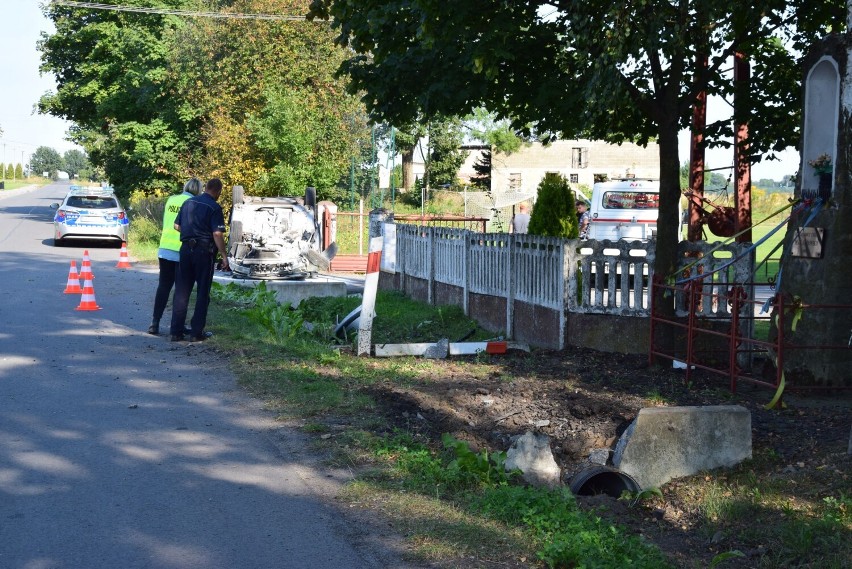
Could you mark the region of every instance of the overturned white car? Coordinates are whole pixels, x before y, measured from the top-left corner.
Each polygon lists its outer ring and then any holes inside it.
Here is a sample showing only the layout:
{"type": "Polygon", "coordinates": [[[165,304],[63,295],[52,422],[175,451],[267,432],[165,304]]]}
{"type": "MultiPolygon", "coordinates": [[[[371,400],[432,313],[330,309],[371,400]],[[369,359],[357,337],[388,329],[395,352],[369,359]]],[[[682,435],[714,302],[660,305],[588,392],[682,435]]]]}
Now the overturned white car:
{"type": "Polygon", "coordinates": [[[318,271],[327,270],[336,251],[335,238],[335,222],[336,206],[330,202],[317,202],[314,188],[307,188],[305,198],[287,197],[255,197],[245,196],[242,186],[234,186],[228,243],[228,260],[234,277],[257,279],[285,279],[298,280],[314,276],[318,271]]]}

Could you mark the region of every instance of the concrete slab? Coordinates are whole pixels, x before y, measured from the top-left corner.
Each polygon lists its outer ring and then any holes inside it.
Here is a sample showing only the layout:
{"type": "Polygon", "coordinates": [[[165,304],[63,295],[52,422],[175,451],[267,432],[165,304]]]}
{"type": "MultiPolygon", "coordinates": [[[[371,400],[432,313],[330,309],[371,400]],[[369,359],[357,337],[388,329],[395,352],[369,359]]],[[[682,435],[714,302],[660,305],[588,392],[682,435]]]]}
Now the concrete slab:
{"type": "Polygon", "coordinates": [[[376,357],[417,356],[424,356],[429,357],[428,351],[434,349],[436,354],[443,354],[441,358],[447,355],[475,355],[481,352],[485,352],[493,354],[501,354],[511,349],[530,352],[529,344],[517,342],[466,342],[448,343],[446,347],[440,345],[437,343],[379,344],[374,345],[374,352],[376,357]]]}
{"type": "Polygon", "coordinates": [[[216,272],[214,276],[214,281],[224,285],[232,283],[242,286],[253,287],[257,286],[262,282],[266,284],[267,289],[275,292],[278,302],[282,304],[288,303],[295,308],[303,300],[307,298],[332,296],[341,297],[347,295],[347,283],[339,279],[320,277],[302,280],[268,280],[236,279],[224,273],[216,272]]]}
{"type": "Polygon", "coordinates": [[[374,344],[374,352],[376,357],[389,357],[412,356],[423,356],[427,350],[436,346],[436,343],[408,343],[404,344],[374,344]]]}
{"type": "Polygon", "coordinates": [[[641,409],[637,417],[624,433],[617,444],[612,465],[636,480],[643,489],[659,487],[675,478],[692,475],[704,470],[733,466],[752,456],[751,417],[747,409],[740,406],[705,406],[701,407],[658,407],[641,409]]]}

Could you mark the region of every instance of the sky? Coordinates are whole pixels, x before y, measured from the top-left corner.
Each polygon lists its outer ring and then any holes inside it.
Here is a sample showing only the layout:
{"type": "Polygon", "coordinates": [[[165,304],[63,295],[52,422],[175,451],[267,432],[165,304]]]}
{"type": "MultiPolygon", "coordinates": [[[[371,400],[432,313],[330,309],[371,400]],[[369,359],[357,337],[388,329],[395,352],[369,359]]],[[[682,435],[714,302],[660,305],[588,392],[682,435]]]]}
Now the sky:
{"type": "Polygon", "coordinates": [[[7,163],[28,163],[30,155],[40,146],[50,147],[62,154],[71,148],[80,148],[64,139],[70,123],[55,117],[33,113],[33,106],[44,92],[55,90],[55,84],[51,76],[41,77],[39,73],[40,57],[35,45],[42,31],[53,32],[52,24],[43,16],[39,7],[39,0],[0,0],[5,25],[0,35],[0,77],[4,78],[3,85],[0,89],[0,128],[3,132],[0,141],[3,154],[2,162],[7,163]]]}
{"type": "MultiPolygon", "coordinates": [[[[40,146],[52,147],[61,154],[72,148],[80,148],[65,139],[70,123],[55,117],[33,113],[33,107],[43,93],[56,90],[52,76],[39,76],[40,55],[36,47],[41,32],[53,33],[52,23],[43,16],[39,6],[40,0],[0,0],[3,18],[7,23],[0,35],[0,77],[4,77],[4,84],[0,90],[0,128],[4,132],[0,138],[3,163],[28,163],[30,155],[40,146]]],[[[799,159],[797,150],[789,149],[783,153],[781,162],[765,161],[752,167],[752,177],[754,181],[764,178],[779,180],[785,175],[797,173],[799,159]]],[[[708,150],[706,160],[708,169],[729,166],[733,163],[731,150],[708,150]]],[[[679,157],[681,162],[689,160],[689,134],[685,131],[680,133],[679,157]]],[[[708,120],[714,120],[716,114],[725,108],[725,103],[716,104],[711,100],[708,104],[708,120]]],[[[729,171],[722,169],[721,174],[727,177],[729,171]]]]}

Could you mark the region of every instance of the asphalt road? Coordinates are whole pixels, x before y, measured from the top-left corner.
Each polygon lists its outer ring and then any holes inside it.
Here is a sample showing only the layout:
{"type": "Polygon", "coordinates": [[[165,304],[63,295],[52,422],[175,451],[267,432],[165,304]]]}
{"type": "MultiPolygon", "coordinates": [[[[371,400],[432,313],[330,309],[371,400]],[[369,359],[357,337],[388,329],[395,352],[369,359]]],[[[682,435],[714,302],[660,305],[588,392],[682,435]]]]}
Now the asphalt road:
{"type": "Polygon", "coordinates": [[[346,474],[318,467],[298,432],[283,427],[238,389],[224,359],[204,344],[170,343],[166,338],[147,335],[157,270],[134,264],[133,269],[117,269],[119,249],[89,243],[53,248],[51,203],[61,201],[68,184],[0,192],[0,470],[0,567],[6,569],[189,568],[360,568],[401,567],[399,542],[376,528],[356,527],[336,509],[333,495],[346,474]],[[84,248],[90,253],[97,311],[76,311],[81,295],[64,293],[71,259],[80,267],[84,248]]]}

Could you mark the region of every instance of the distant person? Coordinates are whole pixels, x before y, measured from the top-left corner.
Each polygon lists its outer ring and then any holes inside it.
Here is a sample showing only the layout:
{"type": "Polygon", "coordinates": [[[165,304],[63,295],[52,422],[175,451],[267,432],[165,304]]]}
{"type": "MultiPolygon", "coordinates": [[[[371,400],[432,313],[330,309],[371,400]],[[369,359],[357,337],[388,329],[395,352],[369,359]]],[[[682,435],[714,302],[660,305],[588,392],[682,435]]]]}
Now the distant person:
{"type": "Polygon", "coordinates": [[[525,234],[528,233],[528,228],[530,220],[529,207],[526,203],[521,203],[518,208],[518,212],[513,217],[511,227],[513,233],[525,234]]]}
{"type": "Polygon", "coordinates": [[[579,234],[579,238],[584,240],[589,238],[589,231],[591,218],[589,212],[587,211],[588,205],[585,201],[579,200],[576,205],[576,209],[578,221],[579,234]]]}
{"type": "Polygon", "coordinates": [[[222,208],[217,202],[222,192],[222,181],[215,177],[207,182],[203,193],[184,202],[175,220],[174,228],[180,233],[180,265],[174,294],[170,336],[170,341],[181,341],[185,339],[184,323],[186,319],[190,294],[195,285],[196,291],[196,301],[189,334],[189,342],[204,341],[209,335],[205,329],[217,249],[222,257],[222,270],[228,270],[228,262],[224,239],[225,225],[222,208]]]}
{"type": "Polygon", "coordinates": [[[152,323],[148,330],[149,334],[158,335],[160,322],[176,279],[180,257],[179,251],[181,245],[179,232],[174,228],[174,222],[183,203],[187,200],[199,194],[202,189],[202,182],[196,178],[192,178],[184,184],[182,193],[172,196],[166,201],[158,252],[159,272],[159,279],[155,297],[152,323]]]}

